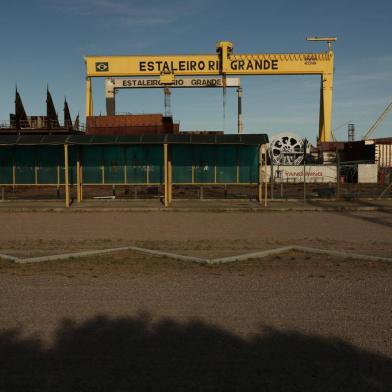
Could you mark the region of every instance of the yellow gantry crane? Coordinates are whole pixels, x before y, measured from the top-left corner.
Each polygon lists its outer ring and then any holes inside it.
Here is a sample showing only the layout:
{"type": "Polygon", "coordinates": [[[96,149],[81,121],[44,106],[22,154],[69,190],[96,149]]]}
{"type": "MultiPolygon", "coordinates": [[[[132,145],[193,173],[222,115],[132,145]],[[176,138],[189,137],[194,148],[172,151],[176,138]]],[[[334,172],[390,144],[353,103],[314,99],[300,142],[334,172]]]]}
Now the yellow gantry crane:
{"type": "Polygon", "coordinates": [[[334,54],[330,44],[337,39],[333,37],[322,38],[312,37],[308,41],[328,41],[328,50],[324,52],[308,53],[273,53],[251,54],[233,54],[233,43],[226,41],[217,42],[215,54],[172,55],[145,55],[115,56],[85,56],[86,70],[86,116],[93,116],[92,85],[92,77],[149,77],[153,76],[160,77],[161,83],[168,86],[175,83],[175,76],[222,76],[224,82],[226,76],[235,75],[239,76],[248,75],[321,75],[319,130],[319,141],[326,142],[331,141],[331,126],[334,66],[334,54]]]}

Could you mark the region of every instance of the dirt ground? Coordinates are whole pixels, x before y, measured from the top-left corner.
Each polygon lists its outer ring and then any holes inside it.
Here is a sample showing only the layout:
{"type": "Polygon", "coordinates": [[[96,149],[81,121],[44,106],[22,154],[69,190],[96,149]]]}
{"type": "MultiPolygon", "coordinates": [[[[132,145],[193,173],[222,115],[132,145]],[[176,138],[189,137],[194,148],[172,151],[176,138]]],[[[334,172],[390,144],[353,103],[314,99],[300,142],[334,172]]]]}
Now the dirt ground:
{"type": "MultiPolygon", "coordinates": [[[[0,391],[77,391],[182,390],[209,391],[388,391],[392,390],[392,264],[357,260],[344,260],[333,257],[292,252],[263,259],[220,265],[206,265],[144,255],[133,252],[119,252],[111,255],[31,264],[17,264],[0,260],[0,391]]],[[[0,235],[0,253],[12,254],[22,257],[85,249],[106,248],[130,244],[207,257],[243,253],[289,244],[299,244],[388,256],[392,256],[392,214],[385,212],[196,213],[94,213],[12,213],[0,212],[2,228],[0,235]]]]}
{"type": "Polygon", "coordinates": [[[278,246],[295,244],[366,253],[392,256],[392,212],[352,212],[348,211],[326,212],[270,212],[256,213],[234,212],[217,213],[211,212],[177,212],[173,213],[161,212],[70,212],[62,213],[40,212],[0,212],[1,231],[0,238],[0,248],[2,253],[19,253],[28,252],[31,256],[35,251],[41,254],[46,248],[52,252],[97,248],[105,248],[136,244],[154,248],[162,248],[180,251],[207,251],[214,255],[220,255],[220,252],[248,250],[261,250],[278,246]]]}

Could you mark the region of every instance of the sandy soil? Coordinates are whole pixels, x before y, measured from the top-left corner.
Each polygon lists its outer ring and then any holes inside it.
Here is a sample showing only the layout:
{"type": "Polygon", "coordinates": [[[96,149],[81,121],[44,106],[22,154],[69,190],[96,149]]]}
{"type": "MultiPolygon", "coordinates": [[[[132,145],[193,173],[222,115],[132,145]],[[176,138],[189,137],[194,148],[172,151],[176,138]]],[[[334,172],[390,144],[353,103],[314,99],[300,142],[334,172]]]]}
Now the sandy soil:
{"type": "Polygon", "coordinates": [[[128,252],[121,252],[100,257],[17,265],[10,262],[0,261],[1,284],[0,289],[0,321],[1,329],[18,327],[28,334],[38,334],[45,338],[53,337],[54,329],[65,316],[77,321],[86,320],[99,314],[115,317],[146,312],[156,319],[168,317],[181,322],[198,319],[244,336],[259,332],[262,325],[299,330],[303,332],[341,337],[363,348],[374,349],[392,356],[392,265],[387,263],[352,261],[293,252],[264,259],[221,265],[203,265],[128,252]]]}
{"type": "Polygon", "coordinates": [[[247,390],[312,391],[316,389],[324,391],[388,391],[392,385],[392,264],[351,261],[292,253],[267,259],[215,266],[201,265],[145,256],[128,252],[97,258],[24,265],[17,265],[4,261],[0,263],[0,359],[4,365],[0,369],[0,386],[5,390],[62,390],[163,390],[247,390]]]}
{"type": "MultiPolygon", "coordinates": [[[[120,252],[112,255],[24,265],[0,260],[0,391],[125,391],[134,390],[255,391],[391,391],[392,386],[392,264],[356,260],[344,261],[331,257],[294,253],[245,262],[212,266],[181,262],[129,252],[120,252]]],[[[392,214],[384,213],[176,213],[1,213],[2,229],[0,239],[1,252],[23,256],[133,244],[205,256],[234,254],[295,243],[392,256],[392,214]]]]}
{"type": "Polygon", "coordinates": [[[36,249],[39,255],[47,247],[51,253],[59,251],[112,247],[135,243],[155,248],[163,248],[175,250],[206,250],[211,252],[243,249],[258,250],[289,244],[298,244],[392,256],[392,214],[387,212],[307,212],[223,213],[151,212],[147,213],[125,212],[52,213],[48,212],[20,213],[12,213],[0,212],[1,229],[0,240],[0,252],[31,255],[31,249],[36,249]]]}

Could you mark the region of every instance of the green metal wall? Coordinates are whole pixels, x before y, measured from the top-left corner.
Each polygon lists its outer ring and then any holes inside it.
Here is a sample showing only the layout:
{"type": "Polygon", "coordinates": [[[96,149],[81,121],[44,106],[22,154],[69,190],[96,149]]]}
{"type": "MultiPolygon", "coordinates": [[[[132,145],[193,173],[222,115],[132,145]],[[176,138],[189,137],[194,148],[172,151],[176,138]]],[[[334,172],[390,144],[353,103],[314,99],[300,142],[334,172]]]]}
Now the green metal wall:
{"type": "Polygon", "coordinates": [[[200,183],[257,183],[258,179],[258,146],[217,145],[213,146],[205,145],[172,145],[171,150],[173,173],[173,184],[200,183]]]}
{"type": "Polygon", "coordinates": [[[122,184],[126,183],[131,184],[158,184],[163,183],[163,147],[154,145],[132,145],[130,146],[84,146],[80,147],[83,176],[83,183],[88,184],[122,184]]]}
{"type": "MultiPolygon", "coordinates": [[[[76,164],[78,153],[82,164],[83,184],[160,184],[164,182],[164,167],[163,145],[107,145],[103,146],[91,145],[87,146],[69,146],[70,184],[76,184],[76,164]]],[[[258,183],[258,147],[242,145],[169,145],[169,150],[172,162],[173,184],[180,184],[237,183],[241,184],[258,183]]],[[[13,147],[0,147],[0,184],[13,184],[13,176],[17,185],[49,185],[64,184],[64,146],[15,146],[13,147]]]]}
{"type": "MultiPolygon", "coordinates": [[[[52,185],[64,183],[64,146],[17,146],[15,147],[0,147],[0,184],[13,184],[13,178],[15,175],[15,184],[22,185],[32,185],[36,184],[43,185],[52,185]]],[[[69,162],[70,176],[69,180],[71,184],[76,183],[76,149],[73,147],[69,147],[69,162]]]]}
{"type": "Polygon", "coordinates": [[[12,184],[13,182],[13,148],[11,147],[3,147],[1,148],[0,149],[0,184],[12,184]]]}

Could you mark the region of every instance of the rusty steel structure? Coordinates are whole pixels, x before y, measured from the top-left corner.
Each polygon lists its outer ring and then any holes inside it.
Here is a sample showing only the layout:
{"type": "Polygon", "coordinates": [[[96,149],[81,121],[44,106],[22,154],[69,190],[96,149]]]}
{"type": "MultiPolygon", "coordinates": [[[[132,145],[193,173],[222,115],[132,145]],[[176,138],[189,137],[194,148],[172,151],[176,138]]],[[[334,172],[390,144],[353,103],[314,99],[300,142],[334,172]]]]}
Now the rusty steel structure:
{"type": "Polygon", "coordinates": [[[67,100],[65,98],[63,113],[64,111],[63,125],[61,125],[59,119],[52,96],[48,87],[46,93],[46,115],[39,115],[29,116],[26,111],[20,94],[16,87],[15,94],[15,110],[10,115],[9,122],[0,122],[0,134],[73,134],[82,133],[78,114],[73,122],[67,100]]]}

